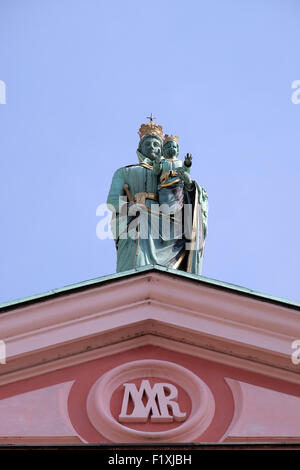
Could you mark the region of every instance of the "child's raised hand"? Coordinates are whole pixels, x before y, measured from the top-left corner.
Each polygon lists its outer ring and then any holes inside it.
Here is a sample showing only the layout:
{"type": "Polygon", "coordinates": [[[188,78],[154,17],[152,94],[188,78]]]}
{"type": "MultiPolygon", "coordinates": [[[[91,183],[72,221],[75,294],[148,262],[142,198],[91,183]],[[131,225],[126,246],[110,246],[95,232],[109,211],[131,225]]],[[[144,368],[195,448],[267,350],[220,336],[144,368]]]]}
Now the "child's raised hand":
{"type": "Polygon", "coordinates": [[[188,153],[187,153],[185,157],[184,163],[186,167],[188,167],[192,166],[192,155],[188,153]]]}

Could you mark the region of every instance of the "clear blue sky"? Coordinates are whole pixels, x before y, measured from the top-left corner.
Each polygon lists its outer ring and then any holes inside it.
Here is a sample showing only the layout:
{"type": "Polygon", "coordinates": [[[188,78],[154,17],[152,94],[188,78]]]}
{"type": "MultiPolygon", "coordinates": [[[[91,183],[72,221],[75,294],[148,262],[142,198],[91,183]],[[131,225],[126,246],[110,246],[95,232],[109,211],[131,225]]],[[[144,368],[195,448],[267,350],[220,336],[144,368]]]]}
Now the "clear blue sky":
{"type": "Polygon", "coordinates": [[[268,294],[299,301],[299,248],[300,106],[291,103],[292,81],[299,79],[300,5],[299,0],[153,0],[149,2],[134,0],[0,0],[0,79],[7,83],[6,105],[0,105],[0,202],[1,208],[0,257],[0,301],[7,301],[115,272],[116,255],[113,240],[99,240],[96,236],[96,207],[105,201],[113,173],[118,167],[137,162],[138,127],[152,111],[166,132],[178,134],[182,157],[187,151],[193,154],[192,177],[207,190],[210,209],[207,241],[203,267],[204,276],[254,289],[268,294]]]}

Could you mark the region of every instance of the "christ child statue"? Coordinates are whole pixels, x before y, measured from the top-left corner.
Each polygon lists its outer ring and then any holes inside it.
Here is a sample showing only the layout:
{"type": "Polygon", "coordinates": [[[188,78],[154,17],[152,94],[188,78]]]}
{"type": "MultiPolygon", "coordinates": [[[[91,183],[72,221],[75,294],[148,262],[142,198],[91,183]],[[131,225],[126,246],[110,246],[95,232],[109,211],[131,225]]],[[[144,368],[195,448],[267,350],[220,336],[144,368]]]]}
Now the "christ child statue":
{"type": "Polygon", "coordinates": [[[153,167],[154,173],[159,176],[158,192],[159,204],[167,203],[170,207],[171,200],[174,200],[173,209],[180,210],[184,202],[183,189],[184,185],[187,190],[192,190],[193,184],[189,175],[192,162],[192,156],[189,154],[186,155],[184,162],[178,158],[179,151],[178,138],[179,137],[165,134],[163,144],[162,157],[155,160],[153,167]]]}

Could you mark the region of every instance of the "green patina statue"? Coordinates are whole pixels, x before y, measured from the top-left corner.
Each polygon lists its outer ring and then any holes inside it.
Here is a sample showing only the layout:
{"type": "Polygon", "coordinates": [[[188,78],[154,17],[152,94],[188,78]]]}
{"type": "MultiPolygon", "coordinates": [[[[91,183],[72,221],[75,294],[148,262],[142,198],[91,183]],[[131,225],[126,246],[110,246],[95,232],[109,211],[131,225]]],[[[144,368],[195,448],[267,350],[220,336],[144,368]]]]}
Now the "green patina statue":
{"type": "Polygon", "coordinates": [[[191,157],[188,153],[183,164],[181,160],[177,158],[179,152],[178,137],[166,135],[163,142],[162,157],[157,157],[153,165],[154,174],[159,175],[158,192],[158,196],[159,204],[166,204],[163,209],[165,213],[170,213],[174,212],[175,208],[181,209],[184,202],[184,185],[191,190],[192,186],[192,183],[189,176],[191,164],[191,157]],[[176,192],[176,197],[173,196],[176,192]]]}
{"type": "Polygon", "coordinates": [[[141,125],[139,132],[140,140],[137,152],[139,163],[119,168],[114,174],[107,201],[108,206],[113,212],[111,225],[117,248],[117,272],[123,271],[146,265],[159,265],[201,275],[203,253],[207,227],[207,219],[208,205],[206,192],[196,181],[192,181],[190,175],[190,169],[192,162],[192,156],[187,154],[183,162],[177,158],[179,153],[178,138],[166,135],[163,140],[163,128],[155,123],[151,114],[149,123],[141,125]]]}

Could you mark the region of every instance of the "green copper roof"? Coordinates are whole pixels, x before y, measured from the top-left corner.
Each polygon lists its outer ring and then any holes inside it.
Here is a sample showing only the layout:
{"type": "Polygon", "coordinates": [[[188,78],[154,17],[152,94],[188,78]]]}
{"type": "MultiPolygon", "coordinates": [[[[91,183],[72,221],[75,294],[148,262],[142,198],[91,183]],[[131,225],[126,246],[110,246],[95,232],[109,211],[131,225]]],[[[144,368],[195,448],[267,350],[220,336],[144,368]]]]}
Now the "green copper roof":
{"type": "Polygon", "coordinates": [[[98,285],[107,282],[116,280],[121,278],[128,277],[141,273],[152,271],[158,271],[181,277],[216,287],[250,296],[257,297],[265,301],[280,303],[293,308],[300,308],[300,303],[298,303],[277,297],[265,294],[243,287],[193,274],[156,265],[149,265],[136,269],[104,276],[54,289],[48,291],[43,293],[7,302],[0,303],[0,313],[21,306],[25,306],[24,304],[33,302],[46,300],[50,297],[65,294],[72,293],[78,289],[80,290],[98,285]]]}

